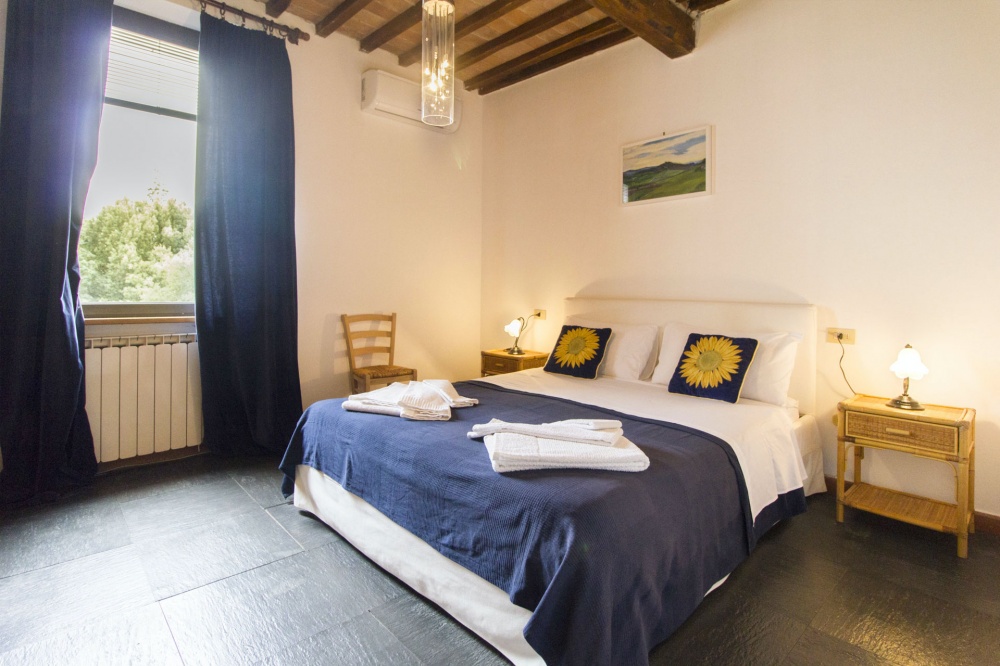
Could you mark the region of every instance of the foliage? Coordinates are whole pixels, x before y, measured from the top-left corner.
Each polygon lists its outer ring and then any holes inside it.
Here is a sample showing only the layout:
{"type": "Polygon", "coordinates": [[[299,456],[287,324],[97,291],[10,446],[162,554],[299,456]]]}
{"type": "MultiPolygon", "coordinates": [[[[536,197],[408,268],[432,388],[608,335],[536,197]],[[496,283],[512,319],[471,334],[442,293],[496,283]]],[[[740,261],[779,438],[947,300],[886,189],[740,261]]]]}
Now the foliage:
{"type": "Polygon", "coordinates": [[[81,301],[86,302],[193,302],[194,295],[193,215],[189,206],[172,198],[157,184],[153,185],[142,202],[123,198],[101,209],[97,216],[85,221],[82,228],[79,249],[81,272],[81,301]]]}

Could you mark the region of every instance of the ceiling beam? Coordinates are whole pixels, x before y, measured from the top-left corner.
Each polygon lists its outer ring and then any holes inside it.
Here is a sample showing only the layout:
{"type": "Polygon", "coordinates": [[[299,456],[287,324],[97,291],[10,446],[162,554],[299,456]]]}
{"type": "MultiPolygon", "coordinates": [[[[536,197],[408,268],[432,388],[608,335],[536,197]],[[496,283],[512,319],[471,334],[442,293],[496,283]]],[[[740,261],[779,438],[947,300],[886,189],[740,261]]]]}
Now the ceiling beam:
{"type": "Polygon", "coordinates": [[[287,10],[292,0],[267,0],[265,10],[266,14],[273,17],[279,17],[283,12],[287,10]]]}
{"type": "Polygon", "coordinates": [[[326,37],[334,32],[356,14],[369,4],[374,0],[345,0],[336,7],[326,16],[315,24],[317,36],[326,37]]]}
{"type": "Polygon", "coordinates": [[[626,29],[622,28],[614,32],[558,54],[553,57],[522,69],[503,79],[498,80],[478,88],[478,94],[484,95],[509,86],[600,51],[632,39],[637,35],[626,29]]]}
{"type": "MultiPolygon", "coordinates": [[[[455,32],[456,41],[528,2],[530,0],[495,0],[495,1],[471,14],[456,23],[455,32]]],[[[422,45],[419,45],[400,55],[398,61],[400,66],[407,66],[421,60],[422,45]]]]}
{"type": "Polygon", "coordinates": [[[620,30],[621,26],[613,19],[606,17],[572,33],[542,46],[464,81],[465,89],[473,90],[497,80],[506,78],[521,69],[552,56],[595,39],[620,30]]]}
{"type": "Polygon", "coordinates": [[[674,58],[689,54],[695,49],[695,35],[694,20],[670,0],[588,0],[592,5],[614,19],[669,57],[674,58]]]}
{"type": "Polygon", "coordinates": [[[367,53],[373,51],[421,22],[422,4],[418,2],[382,26],[360,40],[360,51],[367,53]]]}
{"type": "Polygon", "coordinates": [[[500,89],[549,71],[603,50],[635,38],[635,34],[631,31],[623,28],[609,34],[566,51],[516,72],[504,79],[497,80],[487,85],[482,86],[479,90],[479,95],[485,95],[500,89]]]}
{"type": "Polygon", "coordinates": [[[456,76],[460,76],[461,72],[477,62],[507,47],[545,31],[591,9],[590,4],[585,0],[570,0],[570,1],[536,17],[494,39],[484,43],[456,57],[456,76]]]}
{"type": "Polygon", "coordinates": [[[698,12],[713,8],[729,1],[727,0],[686,0],[685,3],[689,10],[698,12]]]}

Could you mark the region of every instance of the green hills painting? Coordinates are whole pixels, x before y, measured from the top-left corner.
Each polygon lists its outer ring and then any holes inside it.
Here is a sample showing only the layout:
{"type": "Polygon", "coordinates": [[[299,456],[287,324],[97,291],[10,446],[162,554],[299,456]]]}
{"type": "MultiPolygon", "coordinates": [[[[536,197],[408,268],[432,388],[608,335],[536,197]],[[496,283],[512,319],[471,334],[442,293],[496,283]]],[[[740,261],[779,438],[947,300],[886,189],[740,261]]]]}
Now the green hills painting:
{"type": "Polygon", "coordinates": [[[710,127],[694,130],[648,140],[628,145],[623,148],[622,173],[622,203],[646,202],[666,198],[710,193],[710,127]]]}

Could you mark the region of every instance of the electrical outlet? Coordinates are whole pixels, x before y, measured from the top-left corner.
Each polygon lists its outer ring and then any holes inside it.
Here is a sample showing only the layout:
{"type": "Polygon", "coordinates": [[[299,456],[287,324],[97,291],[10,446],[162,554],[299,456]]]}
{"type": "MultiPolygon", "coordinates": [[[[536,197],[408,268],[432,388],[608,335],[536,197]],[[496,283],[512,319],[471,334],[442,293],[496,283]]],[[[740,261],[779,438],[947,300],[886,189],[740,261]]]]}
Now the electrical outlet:
{"type": "Polygon", "coordinates": [[[541,320],[545,320],[546,318],[546,310],[542,309],[535,309],[534,312],[533,316],[541,320]]]}
{"type": "Polygon", "coordinates": [[[826,340],[830,343],[838,343],[838,335],[841,342],[846,345],[851,345],[855,344],[855,329],[829,328],[828,327],[826,340]]]}

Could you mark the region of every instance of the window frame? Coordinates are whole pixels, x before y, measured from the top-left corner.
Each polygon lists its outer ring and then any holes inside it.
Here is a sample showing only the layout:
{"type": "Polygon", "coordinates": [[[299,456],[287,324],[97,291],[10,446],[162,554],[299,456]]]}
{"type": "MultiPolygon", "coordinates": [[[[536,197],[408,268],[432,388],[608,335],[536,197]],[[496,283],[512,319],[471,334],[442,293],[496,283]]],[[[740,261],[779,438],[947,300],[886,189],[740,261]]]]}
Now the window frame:
{"type": "MultiPolygon", "coordinates": [[[[138,322],[154,320],[194,320],[195,302],[147,302],[143,303],[81,303],[85,319],[97,323],[113,320],[134,320],[138,322]]],[[[112,16],[112,26],[195,50],[199,49],[200,33],[195,30],[115,5],[112,16]]],[[[197,115],[106,97],[104,103],[131,109],[198,122],[197,115]]]]}

